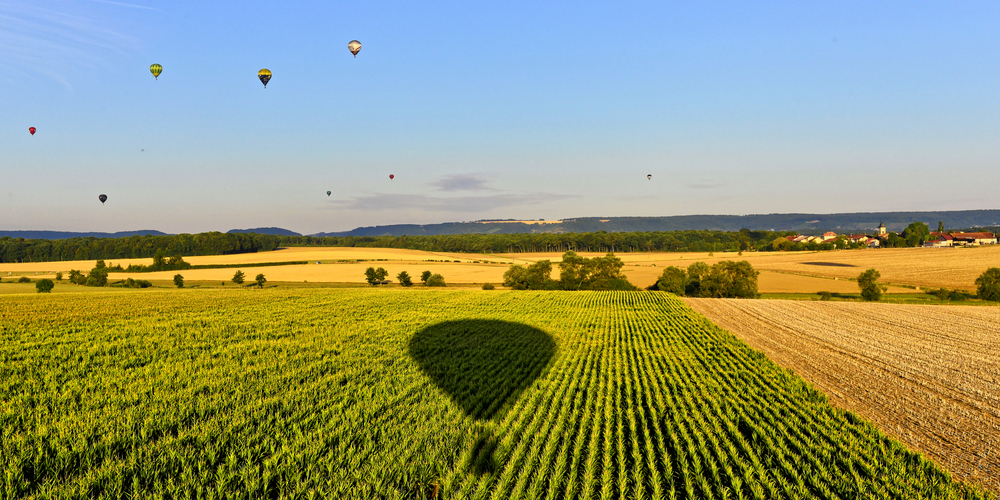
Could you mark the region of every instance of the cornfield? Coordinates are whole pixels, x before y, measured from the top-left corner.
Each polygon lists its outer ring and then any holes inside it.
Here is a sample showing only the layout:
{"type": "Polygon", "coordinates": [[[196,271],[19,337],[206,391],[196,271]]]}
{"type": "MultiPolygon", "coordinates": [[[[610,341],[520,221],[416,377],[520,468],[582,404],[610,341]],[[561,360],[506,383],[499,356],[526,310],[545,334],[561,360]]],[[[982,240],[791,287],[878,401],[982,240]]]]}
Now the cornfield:
{"type": "Polygon", "coordinates": [[[669,295],[644,292],[515,292],[293,289],[252,291],[190,291],[0,297],[0,498],[572,498],[688,499],[713,498],[989,498],[987,494],[952,481],[948,473],[879,432],[872,424],[830,405],[824,395],[669,295]]]}

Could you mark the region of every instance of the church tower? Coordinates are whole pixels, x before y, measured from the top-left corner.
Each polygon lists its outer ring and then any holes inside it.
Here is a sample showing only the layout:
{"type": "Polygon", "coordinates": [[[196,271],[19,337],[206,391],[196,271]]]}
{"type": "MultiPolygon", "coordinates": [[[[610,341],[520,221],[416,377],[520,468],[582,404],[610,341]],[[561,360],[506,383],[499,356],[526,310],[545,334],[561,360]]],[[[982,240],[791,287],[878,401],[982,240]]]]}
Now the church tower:
{"type": "Polygon", "coordinates": [[[880,221],[880,225],[878,227],[878,236],[885,236],[887,233],[886,228],[884,224],[884,222],[880,221]]]}

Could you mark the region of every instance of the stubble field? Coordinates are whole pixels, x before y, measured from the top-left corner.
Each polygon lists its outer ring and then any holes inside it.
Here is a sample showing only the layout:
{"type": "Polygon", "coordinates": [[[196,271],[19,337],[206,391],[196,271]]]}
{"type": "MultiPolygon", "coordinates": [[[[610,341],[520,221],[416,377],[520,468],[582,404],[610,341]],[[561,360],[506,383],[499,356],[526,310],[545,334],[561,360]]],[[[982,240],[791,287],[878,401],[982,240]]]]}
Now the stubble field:
{"type": "Polygon", "coordinates": [[[883,435],[871,424],[829,404],[822,394],[667,294],[642,292],[525,292],[265,289],[101,294],[0,296],[0,498],[314,498],[757,498],[986,498],[951,480],[941,469],[883,435]]]}
{"type": "Polygon", "coordinates": [[[871,419],[881,429],[946,467],[957,478],[978,482],[1000,491],[1000,308],[828,302],[762,301],[686,298],[685,302],[777,363],[794,371],[830,397],[833,403],[871,419]]]}

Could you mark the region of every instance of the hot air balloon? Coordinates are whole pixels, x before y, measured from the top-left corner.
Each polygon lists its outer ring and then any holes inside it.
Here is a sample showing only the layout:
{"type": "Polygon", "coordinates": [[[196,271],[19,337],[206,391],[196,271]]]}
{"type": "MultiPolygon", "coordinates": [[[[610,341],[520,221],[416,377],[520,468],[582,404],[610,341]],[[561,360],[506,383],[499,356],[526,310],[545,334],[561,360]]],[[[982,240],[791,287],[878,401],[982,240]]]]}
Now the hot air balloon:
{"type": "Polygon", "coordinates": [[[265,88],[270,79],[272,75],[271,71],[265,68],[266,69],[261,69],[258,73],[258,77],[263,84],[265,88]]]}
{"type": "Polygon", "coordinates": [[[331,191],[327,191],[326,193],[329,197],[331,195],[331,191]]]}
{"type": "Polygon", "coordinates": [[[353,54],[355,58],[362,47],[362,44],[356,40],[351,40],[348,45],[349,51],[353,54]]]}
{"type": "Polygon", "coordinates": [[[394,175],[392,174],[389,175],[390,180],[394,179],[394,175]]]}
{"type": "Polygon", "coordinates": [[[100,194],[102,195],[99,195],[99,200],[101,201],[102,205],[105,203],[108,197],[104,194],[100,194]]]}
{"type": "Polygon", "coordinates": [[[648,180],[651,180],[652,176],[651,174],[648,174],[647,177],[648,180]]]}
{"type": "Polygon", "coordinates": [[[35,134],[36,130],[36,128],[34,127],[29,127],[29,131],[32,136],[35,134]]]}
{"type": "Polygon", "coordinates": [[[159,64],[152,64],[150,67],[150,71],[154,77],[154,79],[158,80],[158,76],[162,73],[162,66],[159,64]]]}

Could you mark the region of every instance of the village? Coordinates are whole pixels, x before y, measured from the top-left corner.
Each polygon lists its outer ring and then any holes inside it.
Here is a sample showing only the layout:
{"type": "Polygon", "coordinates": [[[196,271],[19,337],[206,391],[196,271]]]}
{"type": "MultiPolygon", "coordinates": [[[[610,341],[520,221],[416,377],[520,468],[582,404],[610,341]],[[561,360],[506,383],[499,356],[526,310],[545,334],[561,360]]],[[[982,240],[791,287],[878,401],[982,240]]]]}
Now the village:
{"type": "MultiPolygon", "coordinates": [[[[827,232],[820,236],[808,236],[802,235],[785,237],[786,240],[792,243],[800,243],[804,244],[811,243],[819,244],[826,243],[835,243],[838,239],[851,244],[873,248],[885,247],[885,241],[889,239],[889,234],[883,222],[880,222],[877,234],[873,236],[864,234],[848,234],[840,235],[834,232],[827,232]]],[[[928,237],[922,245],[924,247],[956,247],[998,244],[998,235],[990,232],[930,232],[928,237]]]]}

